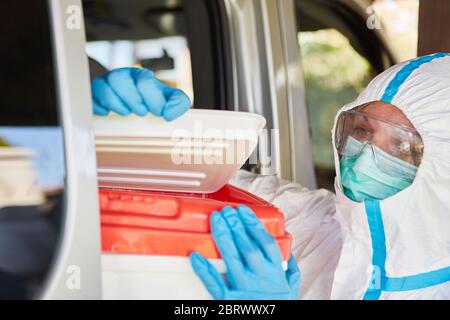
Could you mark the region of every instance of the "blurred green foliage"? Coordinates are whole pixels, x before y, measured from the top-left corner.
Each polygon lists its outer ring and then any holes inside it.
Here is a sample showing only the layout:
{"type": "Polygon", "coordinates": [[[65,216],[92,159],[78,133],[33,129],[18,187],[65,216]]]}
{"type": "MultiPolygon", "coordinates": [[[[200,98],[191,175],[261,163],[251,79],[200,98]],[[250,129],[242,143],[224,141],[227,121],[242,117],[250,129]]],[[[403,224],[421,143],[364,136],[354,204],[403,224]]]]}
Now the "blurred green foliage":
{"type": "Polygon", "coordinates": [[[306,97],[310,122],[313,147],[313,155],[316,168],[330,169],[334,170],[334,161],[331,140],[331,131],[336,113],[345,104],[355,99],[373,77],[370,64],[354,50],[345,36],[333,29],[325,29],[317,31],[299,33],[299,37],[306,91],[306,97]]]}

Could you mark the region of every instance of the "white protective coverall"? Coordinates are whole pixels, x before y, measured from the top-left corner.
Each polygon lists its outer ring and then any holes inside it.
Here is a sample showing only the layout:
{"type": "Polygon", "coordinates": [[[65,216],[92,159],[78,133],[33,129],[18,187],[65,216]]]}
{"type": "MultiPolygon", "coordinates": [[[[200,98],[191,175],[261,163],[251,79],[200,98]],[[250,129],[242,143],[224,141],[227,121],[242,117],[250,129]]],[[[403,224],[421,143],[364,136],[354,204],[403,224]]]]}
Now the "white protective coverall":
{"type": "Polygon", "coordinates": [[[364,203],[353,202],[343,194],[339,181],[339,160],[334,142],[334,127],[332,131],[336,172],[335,189],[337,195],[325,190],[309,190],[297,184],[282,180],[274,176],[261,176],[240,170],[230,183],[256,194],[283,210],[286,218],[286,228],[293,237],[293,251],[302,274],[300,298],[308,299],[450,299],[450,55],[438,53],[398,64],[377,76],[359,96],[355,101],[346,105],[338,112],[337,118],[341,112],[375,100],[391,103],[401,109],[421,135],[424,145],[423,158],[414,181],[409,187],[382,201],[371,200],[364,203]]]}

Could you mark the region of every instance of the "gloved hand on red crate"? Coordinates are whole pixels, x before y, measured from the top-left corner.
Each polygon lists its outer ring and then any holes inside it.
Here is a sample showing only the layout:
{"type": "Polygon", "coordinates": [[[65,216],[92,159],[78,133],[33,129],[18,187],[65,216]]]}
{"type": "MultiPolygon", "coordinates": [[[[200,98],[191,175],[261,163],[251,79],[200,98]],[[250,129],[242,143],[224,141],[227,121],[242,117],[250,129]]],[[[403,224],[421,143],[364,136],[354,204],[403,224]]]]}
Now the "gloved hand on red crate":
{"type": "Polygon", "coordinates": [[[228,285],[216,269],[203,257],[197,253],[193,253],[190,257],[193,268],[204,284],[214,299],[223,300],[256,300],[265,299],[269,300],[276,299],[285,300],[298,299],[301,276],[294,256],[289,259],[287,272],[282,269],[282,259],[279,248],[274,239],[266,230],[262,223],[258,220],[252,210],[242,205],[234,209],[230,207],[225,207],[220,212],[214,212],[211,216],[211,228],[213,237],[227,268],[228,285]]]}

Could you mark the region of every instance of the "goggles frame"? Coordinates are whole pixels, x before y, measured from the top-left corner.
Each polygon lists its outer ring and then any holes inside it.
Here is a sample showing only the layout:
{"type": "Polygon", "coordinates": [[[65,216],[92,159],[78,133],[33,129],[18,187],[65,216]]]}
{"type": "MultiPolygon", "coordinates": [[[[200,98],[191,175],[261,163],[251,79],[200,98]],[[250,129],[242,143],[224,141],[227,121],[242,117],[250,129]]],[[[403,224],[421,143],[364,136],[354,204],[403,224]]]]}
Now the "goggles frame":
{"type": "MultiPolygon", "coordinates": [[[[419,133],[413,128],[399,124],[371,114],[366,113],[360,110],[372,102],[369,102],[350,110],[344,111],[340,114],[336,123],[335,137],[334,142],[339,155],[344,155],[343,151],[346,141],[341,141],[352,134],[344,134],[346,127],[345,121],[344,117],[348,116],[348,115],[356,117],[358,116],[375,120],[387,125],[391,127],[406,133],[409,137],[408,144],[411,145],[411,142],[415,140],[415,147],[410,148],[410,153],[413,160],[412,164],[417,166],[421,163],[423,155],[423,141],[419,133]]],[[[363,142],[363,143],[372,145],[372,143],[368,140],[363,142]]]]}

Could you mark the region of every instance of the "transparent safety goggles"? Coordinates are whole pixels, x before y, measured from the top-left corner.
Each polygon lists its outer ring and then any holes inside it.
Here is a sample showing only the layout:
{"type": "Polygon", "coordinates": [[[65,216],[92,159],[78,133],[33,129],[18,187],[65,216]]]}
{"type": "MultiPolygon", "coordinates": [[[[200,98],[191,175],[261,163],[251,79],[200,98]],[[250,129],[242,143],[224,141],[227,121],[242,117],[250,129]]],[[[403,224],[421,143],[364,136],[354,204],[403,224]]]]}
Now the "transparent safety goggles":
{"type": "Polygon", "coordinates": [[[414,129],[393,123],[364,112],[353,110],[342,112],[338,118],[335,135],[335,145],[340,156],[358,157],[368,145],[372,146],[372,150],[379,150],[379,153],[386,154],[418,167],[422,159],[423,153],[423,142],[419,134],[414,129]]]}

